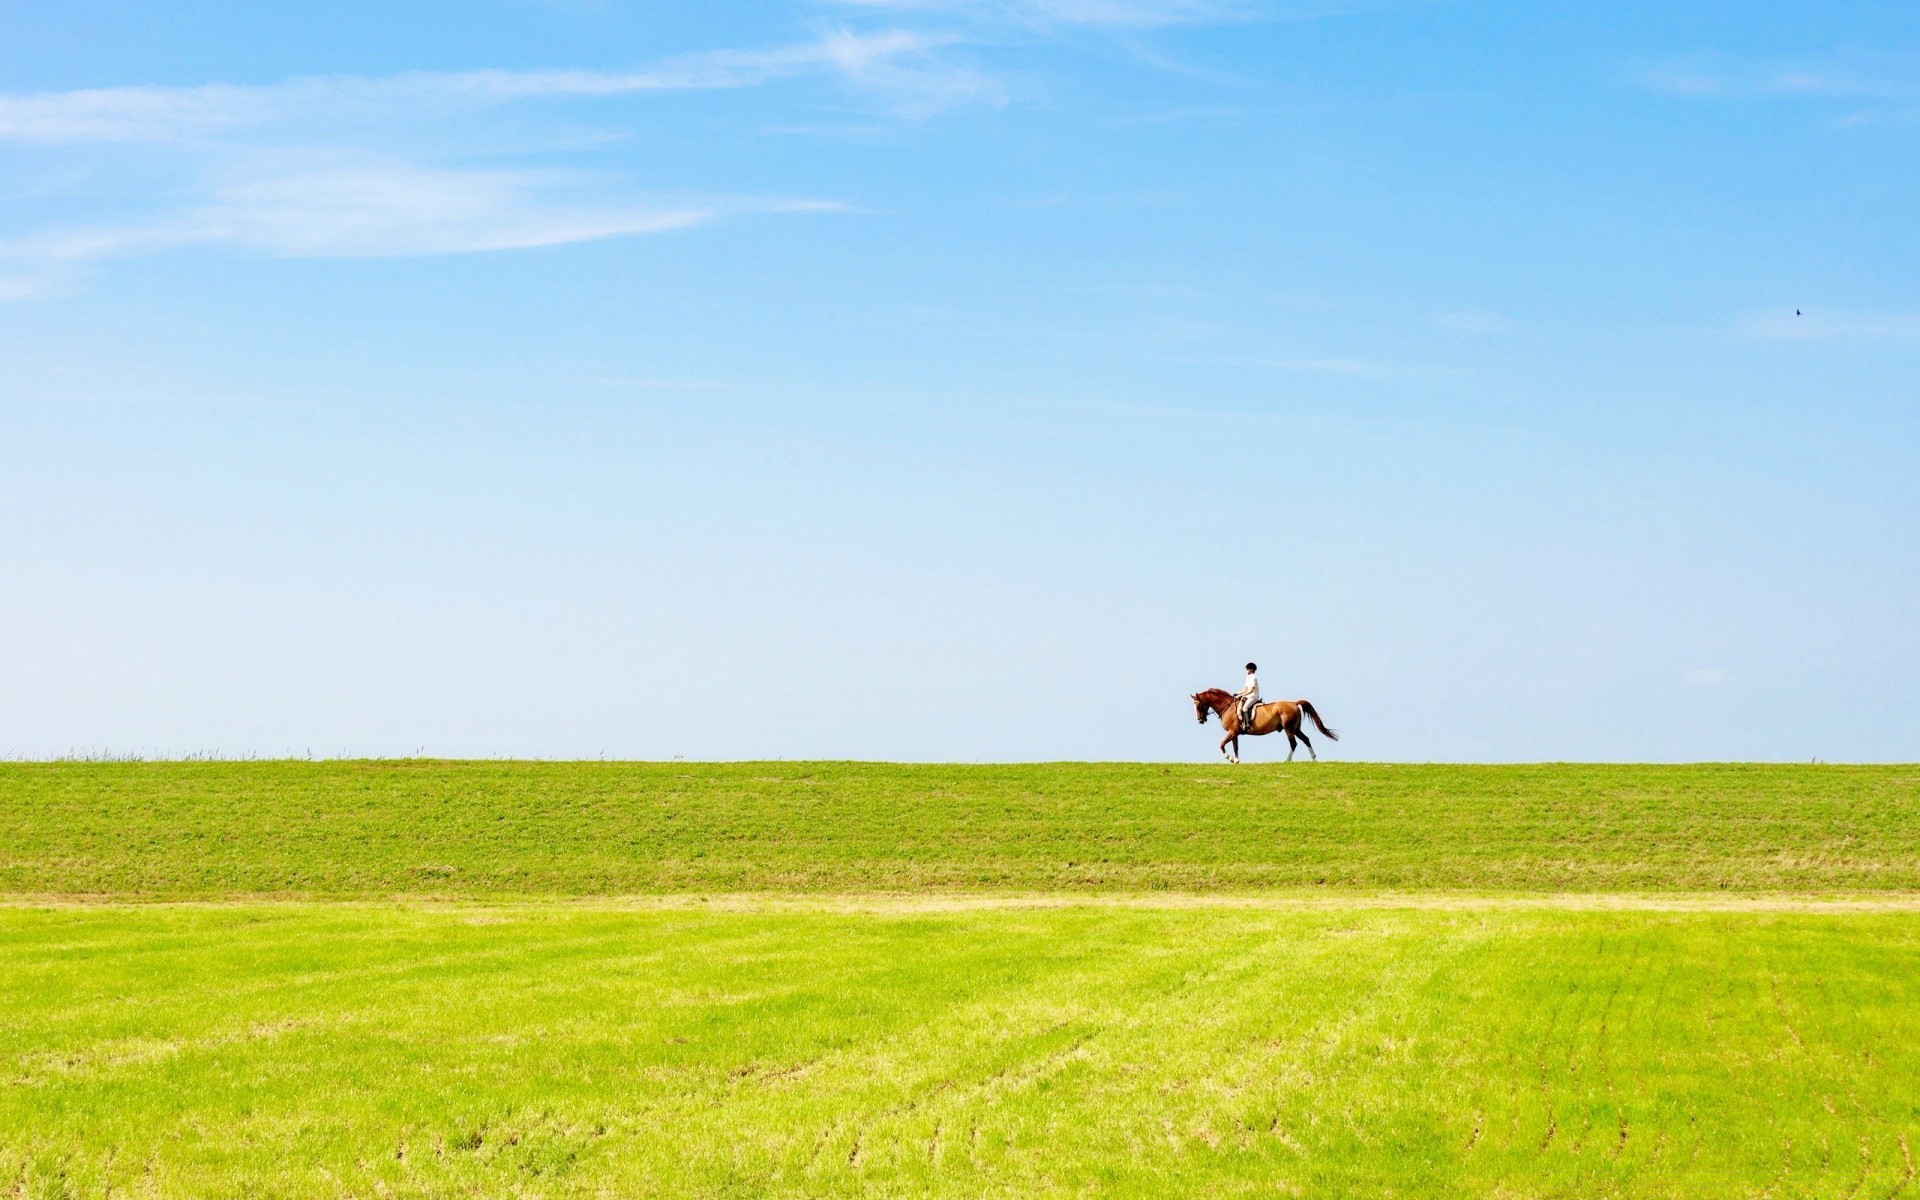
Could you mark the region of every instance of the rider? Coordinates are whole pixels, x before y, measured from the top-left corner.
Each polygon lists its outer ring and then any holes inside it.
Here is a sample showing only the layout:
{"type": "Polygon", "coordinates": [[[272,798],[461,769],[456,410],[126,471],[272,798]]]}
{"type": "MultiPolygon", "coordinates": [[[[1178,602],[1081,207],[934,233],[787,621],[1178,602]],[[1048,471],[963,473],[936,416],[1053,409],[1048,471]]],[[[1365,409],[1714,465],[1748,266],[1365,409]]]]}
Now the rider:
{"type": "Polygon", "coordinates": [[[1255,711],[1260,701],[1259,686],[1256,673],[1257,667],[1255,663],[1249,662],[1245,666],[1246,676],[1242,689],[1235,695],[1241,704],[1240,727],[1243,731],[1251,729],[1255,711]]]}

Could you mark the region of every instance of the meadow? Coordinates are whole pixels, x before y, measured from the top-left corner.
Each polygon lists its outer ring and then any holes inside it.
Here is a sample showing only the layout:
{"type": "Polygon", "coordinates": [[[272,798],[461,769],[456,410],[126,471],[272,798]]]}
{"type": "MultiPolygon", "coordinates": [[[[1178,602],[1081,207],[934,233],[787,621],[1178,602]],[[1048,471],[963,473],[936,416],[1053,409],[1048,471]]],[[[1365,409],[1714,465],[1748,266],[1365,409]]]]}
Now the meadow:
{"type": "Polygon", "coordinates": [[[412,763],[7,764],[0,778],[0,1193],[37,1197],[849,1196],[1894,1196],[1913,1193],[1920,1124],[1920,770],[1910,767],[861,766],[412,763]]]}
{"type": "Polygon", "coordinates": [[[1910,1185],[1920,1125],[1920,914],[1570,912],[1547,909],[1169,909],[1086,906],[933,912],[796,908],[716,912],[575,906],[240,905],[1,910],[0,1175],[27,1196],[930,1196],[1163,1195],[1892,1196],[1910,1185]]]}
{"type": "Polygon", "coordinates": [[[403,761],[0,764],[0,893],[148,897],[617,895],[660,892],[1189,891],[1312,888],[1502,891],[1827,891],[1920,888],[1920,766],[1415,766],[1327,763],[1249,765],[1069,764],[972,766],[833,763],[641,764],[403,761]]]}

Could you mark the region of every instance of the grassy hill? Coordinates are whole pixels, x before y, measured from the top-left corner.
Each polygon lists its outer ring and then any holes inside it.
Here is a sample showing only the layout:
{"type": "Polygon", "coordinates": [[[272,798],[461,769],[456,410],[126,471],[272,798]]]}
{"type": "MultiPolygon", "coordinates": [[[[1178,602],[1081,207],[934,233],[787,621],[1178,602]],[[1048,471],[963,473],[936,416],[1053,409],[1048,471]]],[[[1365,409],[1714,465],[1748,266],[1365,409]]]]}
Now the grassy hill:
{"type": "Polygon", "coordinates": [[[1610,765],[1433,766],[1324,763],[1235,767],[1139,764],[911,765],[840,763],[655,764],[405,761],[0,764],[0,894],[182,898],[254,895],[600,896],[669,891],[1200,891],[1299,888],[1501,891],[1851,891],[1920,889],[1920,766],[1610,765]]]}

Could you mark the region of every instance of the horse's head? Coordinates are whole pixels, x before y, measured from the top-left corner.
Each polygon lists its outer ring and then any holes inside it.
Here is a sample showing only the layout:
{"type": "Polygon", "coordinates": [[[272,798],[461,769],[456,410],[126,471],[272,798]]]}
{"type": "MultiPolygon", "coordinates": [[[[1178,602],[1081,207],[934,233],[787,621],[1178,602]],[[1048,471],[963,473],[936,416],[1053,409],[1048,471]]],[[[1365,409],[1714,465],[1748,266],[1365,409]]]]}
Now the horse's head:
{"type": "Polygon", "coordinates": [[[1191,696],[1194,702],[1197,722],[1204,725],[1213,710],[1206,693],[1196,693],[1191,696]]]}

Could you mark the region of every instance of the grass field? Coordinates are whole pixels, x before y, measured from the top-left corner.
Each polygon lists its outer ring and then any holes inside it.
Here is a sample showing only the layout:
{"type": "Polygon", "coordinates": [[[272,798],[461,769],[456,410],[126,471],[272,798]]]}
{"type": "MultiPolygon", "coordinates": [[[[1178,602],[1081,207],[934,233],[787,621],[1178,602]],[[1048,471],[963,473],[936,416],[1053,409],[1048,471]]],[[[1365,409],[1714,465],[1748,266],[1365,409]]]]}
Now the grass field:
{"type": "Polygon", "coordinates": [[[0,893],[198,897],[237,895],[615,895],[664,891],[1185,890],[1327,887],[1527,891],[1688,890],[1780,891],[1920,889],[1920,766],[1399,766],[1331,763],[1228,767],[1119,764],[988,766],[767,763],[722,765],[398,761],[321,763],[0,764],[0,893]]]}
{"type": "Polygon", "coordinates": [[[1920,1194],[1920,785],[1920,768],[1289,767],[409,764],[61,764],[0,766],[0,1087],[0,1195],[55,1197],[1378,1195],[1886,1198],[1920,1194]]]}
{"type": "Polygon", "coordinates": [[[476,908],[296,905],[2,911],[0,1169],[30,1195],[781,1195],[1521,1195],[1890,1196],[1911,1180],[1920,1124],[1919,916],[1450,910],[1043,909],[964,912],[670,912],[568,906],[476,908]]]}

